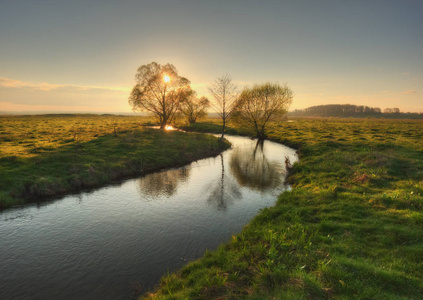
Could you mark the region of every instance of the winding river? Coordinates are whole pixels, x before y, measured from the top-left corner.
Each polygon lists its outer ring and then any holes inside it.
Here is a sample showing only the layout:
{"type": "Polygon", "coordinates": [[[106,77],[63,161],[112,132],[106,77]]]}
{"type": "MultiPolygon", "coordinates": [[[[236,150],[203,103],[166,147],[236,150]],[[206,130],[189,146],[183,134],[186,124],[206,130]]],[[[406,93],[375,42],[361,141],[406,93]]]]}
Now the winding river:
{"type": "Polygon", "coordinates": [[[93,191],[68,196],[50,202],[25,206],[0,213],[0,299],[132,299],[135,290],[146,291],[153,288],[164,274],[177,270],[189,261],[200,258],[207,249],[212,250],[230,240],[231,236],[239,232],[262,208],[274,205],[278,195],[285,189],[286,161],[293,163],[298,159],[294,150],[279,144],[266,141],[263,147],[257,146],[255,141],[243,137],[227,136],[233,147],[217,157],[200,160],[185,167],[158,172],[93,191]]]}

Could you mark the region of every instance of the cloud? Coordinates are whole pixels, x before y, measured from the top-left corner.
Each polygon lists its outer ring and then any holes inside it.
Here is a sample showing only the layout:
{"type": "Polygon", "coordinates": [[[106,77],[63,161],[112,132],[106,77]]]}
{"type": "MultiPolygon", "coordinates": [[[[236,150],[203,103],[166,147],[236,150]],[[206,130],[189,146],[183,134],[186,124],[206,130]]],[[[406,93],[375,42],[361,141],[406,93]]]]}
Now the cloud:
{"type": "Polygon", "coordinates": [[[198,88],[207,87],[207,84],[205,83],[195,83],[197,84],[191,84],[191,86],[190,84],[191,88],[198,88]]]}
{"type": "Polygon", "coordinates": [[[62,107],[78,107],[82,109],[84,107],[90,107],[104,111],[109,107],[115,107],[121,111],[120,107],[129,106],[127,100],[130,88],[114,87],[84,86],[80,85],[43,83],[36,83],[0,77],[0,100],[3,104],[0,106],[3,111],[6,102],[15,105],[32,105],[41,106],[62,107]]]}
{"type": "Polygon", "coordinates": [[[45,83],[35,84],[31,83],[27,83],[17,80],[10,79],[8,78],[0,77],[0,85],[1,87],[14,88],[26,88],[35,89],[39,90],[46,91],[62,87],[61,85],[54,85],[45,83]]]}
{"type": "Polygon", "coordinates": [[[234,82],[234,84],[242,86],[248,86],[253,85],[256,83],[252,81],[241,81],[237,80],[232,82],[234,82]]]}
{"type": "Polygon", "coordinates": [[[404,95],[412,95],[417,94],[417,91],[413,89],[412,90],[408,90],[401,93],[404,95]]]}
{"type": "Polygon", "coordinates": [[[25,89],[43,91],[61,90],[88,91],[94,91],[99,90],[117,92],[123,92],[127,93],[131,90],[129,88],[119,87],[109,87],[87,86],[71,85],[67,84],[63,85],[57,84],[43,83],[39,83],[23,82],[23,81],[0,77],[0,87],[11,88],[25,89]]]}
{"type": "MultiPolygon", "coordinates": [[[[385,90],[381,91],[381,95],[380,96],[394,96],[409,95],[413,95],[418,94],[417,90],[413,89],[409,89],[411,90],[400,91],[402,92],[396,91],[385,90]]],[[[378,94],[376,95],[373,96],[379,96],[378,94]]]]}
{"type": "Polygon", "coordinates": [[[97,107],[93,106],[73,105],[43,105],[21,104],[17,104],[9,102],[0,102],[0,114],[6,112],[99,112],[103,113],[108,112],[131,112],[130,107],[126,105],[106,106],[97,107]]]}

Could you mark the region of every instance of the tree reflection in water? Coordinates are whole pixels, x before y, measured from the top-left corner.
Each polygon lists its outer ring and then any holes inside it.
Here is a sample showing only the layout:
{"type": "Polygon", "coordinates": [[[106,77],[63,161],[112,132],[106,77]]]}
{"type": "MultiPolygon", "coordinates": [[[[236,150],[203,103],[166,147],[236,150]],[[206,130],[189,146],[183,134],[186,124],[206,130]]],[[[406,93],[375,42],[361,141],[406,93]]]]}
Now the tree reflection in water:
{"type": "Polygon", "coordinates": [[[160,196],[164,196],[169,197],[173,195],[177,191],[179,183],[186,181],[190,175],[190,167],[186,167],[182,168],[169,170],[165,172],[157,172],[147,175],[143,177],[138,180],[138,184],[141,194],[142,195],[146,195],[150,198],[156,198],[160,196]]]}
{"type": "Polygon", "coordinates": [[[229,178],[225,177],[225,172],[223,156],[220,154],[221,160],[221,166],[222,170],[220,178],[213,184],[212,190],[207,200],[208,204],[213,206],[217,208],[217,210],[226,210],[229,205],[233,203],[237,199],[241,199],[242,195],[236,183],[235,183],[229,178]]]}
{"type": "Polygon", "coordinates": [[[262,192],[270,191],[279,187],[283,187],[286,173],[282,164],[273,161],[271,162],[266,158],[264,150],[264,141],[258,141],[254,150],[250,148],[240,148],[234,149],[230,159],[230,169],[232,174],[236,179],[239,185],[243,187],[247,187],[262,192]]]}

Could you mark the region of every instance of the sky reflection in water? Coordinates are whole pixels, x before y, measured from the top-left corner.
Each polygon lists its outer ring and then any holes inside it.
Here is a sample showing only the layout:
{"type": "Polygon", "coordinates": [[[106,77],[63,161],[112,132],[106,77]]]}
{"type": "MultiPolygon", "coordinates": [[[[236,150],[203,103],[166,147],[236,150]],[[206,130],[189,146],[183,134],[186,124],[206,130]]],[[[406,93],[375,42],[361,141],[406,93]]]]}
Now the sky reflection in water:
{"type": "Polygon", "coordinates": [[[186,167],[156,173],[90,192],[66,197],[57,201],[6,211],[0,214],[0,235],[2,239],[0,246],[0,272],[4,275],[0,279],[0,299],[129,299],[136,285],[140,285],[144,290],[151,289],[167,271],[171,272],[181,267],[189,261],[200,257],[206,249],[214,249],[220,244],[227,241],[257,214],[260,209],[274,204],[279,193],[285,188],[285,156],[293,163],[297,159],[294,150],[275,143],[265,142],[263,149],[255,147],[255,141],[240,137],[227,137],[235,147],[217,157],[201,160],[186,167]]]}

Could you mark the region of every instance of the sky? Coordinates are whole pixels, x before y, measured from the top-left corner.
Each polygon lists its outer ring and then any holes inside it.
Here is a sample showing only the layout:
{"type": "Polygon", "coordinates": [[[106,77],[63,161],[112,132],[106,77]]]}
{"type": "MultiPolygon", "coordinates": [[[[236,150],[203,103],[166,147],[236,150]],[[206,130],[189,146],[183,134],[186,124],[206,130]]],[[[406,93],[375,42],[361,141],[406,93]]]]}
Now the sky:
{"type": "Polygon", "coordinates": [[[128,102],[129,94],[135,83],[134,77],[138,67],[154,61],[161,64],[172,63],[181,75],[189,79],[192,87],[201,96],[208,96],[207,88],[214,79],[228,73],[240,91],[246,87],[266,82],[286,84],[295,92],[291,110],[324,104],[353,104],[384,108],[397,107],[406,112],[423,112],[423,0],[273,0],[251,1],[211,0],[207,1],[179,0],[168,1],[50,0],[0,0],[0,112],[24,111],[85,112],[132,112],[128,102]]]}

